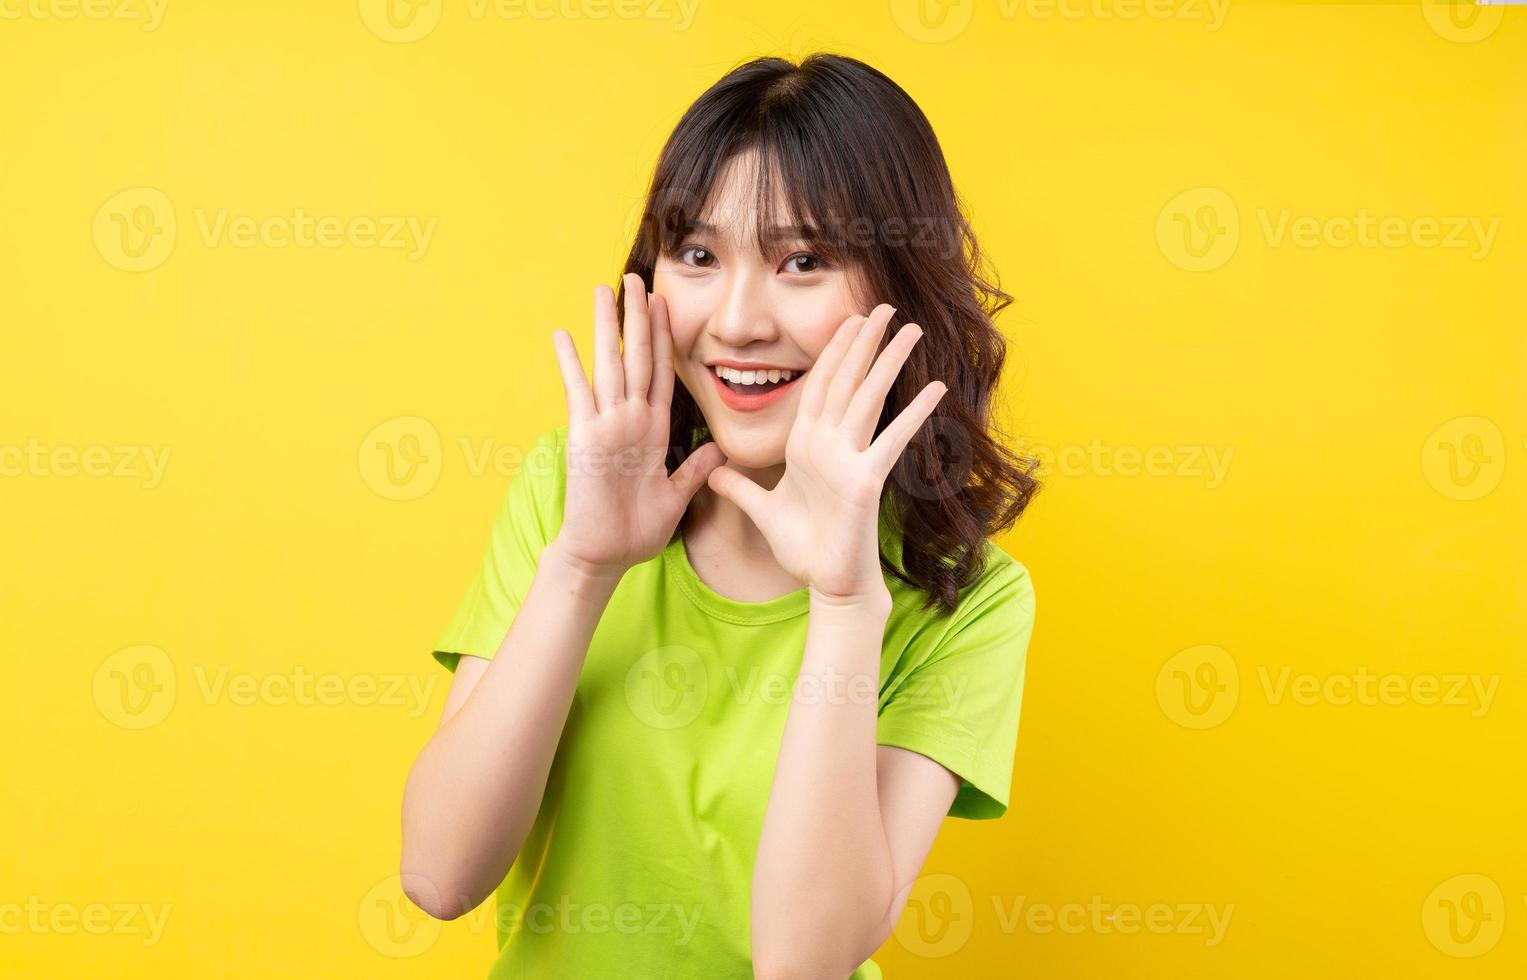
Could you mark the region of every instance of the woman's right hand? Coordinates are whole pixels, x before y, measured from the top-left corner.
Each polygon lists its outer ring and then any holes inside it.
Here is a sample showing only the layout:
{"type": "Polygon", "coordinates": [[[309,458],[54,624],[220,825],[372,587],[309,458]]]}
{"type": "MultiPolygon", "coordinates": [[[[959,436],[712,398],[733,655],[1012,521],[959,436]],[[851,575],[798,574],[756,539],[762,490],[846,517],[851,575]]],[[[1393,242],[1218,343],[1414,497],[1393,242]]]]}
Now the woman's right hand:
{"type": "Polygon", "coordinates": [[[561,329],[552,334],[568,406],[567,485],[562,526],[551,546],[585,572],[616,575],[662,552],[692,497],[705,482],[710,472],[726,460],[717,445],[710,441],[691,454],[670,478],[666,471],[674,374],[672,333],[663,297],[649,296],[640,275],[625,275],[624,353],[614,291],[603,283],[594,290],[594,364],[592,392],[571,336],[561,329]]]}

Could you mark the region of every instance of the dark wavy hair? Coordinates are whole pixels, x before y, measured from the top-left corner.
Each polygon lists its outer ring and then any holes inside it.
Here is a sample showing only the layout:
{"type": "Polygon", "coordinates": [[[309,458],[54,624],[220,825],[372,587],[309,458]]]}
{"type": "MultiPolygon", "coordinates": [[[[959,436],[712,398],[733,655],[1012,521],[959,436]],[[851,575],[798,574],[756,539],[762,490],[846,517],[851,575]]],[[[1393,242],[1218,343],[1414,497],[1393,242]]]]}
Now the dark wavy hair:
{"type": "MultiPolygon", "coordinates": [[[[1006,355],[1006,341],[992,321],[1013,299],[983,272],[984,264],[930,123],[909,95],[883,73],[856,59],[818,52],[798,64],[774,56],[751,60],[726,73],[685,112],[660,153],[624,272],[640,274],[650,292],[658,256],[674,254],[701,216],[718,177],[733,156],[757,150],[757,246],[766,256],[778,245],[765,237],[775,221],[776,180],[789,209],[789,219],[814,253],[855,273],[876,302],[889,302],[898,310],[885,335],[887,341],[904,323],[917,322],[925,332],[894,383],[876,427],[877,435],[931,379],[943,380],[949,391],[899,459],[882,493],[882,513],[901,534],[900,565],[880,549],[885,572],[927,594],[922,608],[953,612],[963,589],[983,573],[986,538],[1014,524],[1037,491],[1037,462],[1006,447],[995,428],[994,397],[1006,355]]],[[[671,411],[669,473],[709,437],[705,420],[688,390],[676,384],[671,411]]],[[[624,316],[624,285],[615,308],[624,316]]]]}

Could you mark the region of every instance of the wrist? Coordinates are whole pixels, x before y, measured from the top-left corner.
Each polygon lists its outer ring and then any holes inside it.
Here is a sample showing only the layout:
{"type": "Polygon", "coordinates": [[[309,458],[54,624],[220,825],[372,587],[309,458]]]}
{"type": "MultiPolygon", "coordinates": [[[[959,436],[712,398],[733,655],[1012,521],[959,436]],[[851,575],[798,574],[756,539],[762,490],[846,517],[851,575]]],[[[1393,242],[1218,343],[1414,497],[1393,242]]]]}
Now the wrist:
{"type": "Polygon", "coordinates": [[[889,590],[881,583],[879,587],[862,593],[838,594],[821,591],[814,587],[808,589],[810,611],[831,614],[866,616],[884,619],[889,617],[893,603],[889,590]]]}
{"type": "Polygon", "coordinates": [[[622,566],[603,565],[586,561],[569,553],[558,538],[554,538],[543,550],[541,562],[552,566],[559,572],[569,576],[576,585],[591,589],[614,589],[627,569],[622,566]]]}

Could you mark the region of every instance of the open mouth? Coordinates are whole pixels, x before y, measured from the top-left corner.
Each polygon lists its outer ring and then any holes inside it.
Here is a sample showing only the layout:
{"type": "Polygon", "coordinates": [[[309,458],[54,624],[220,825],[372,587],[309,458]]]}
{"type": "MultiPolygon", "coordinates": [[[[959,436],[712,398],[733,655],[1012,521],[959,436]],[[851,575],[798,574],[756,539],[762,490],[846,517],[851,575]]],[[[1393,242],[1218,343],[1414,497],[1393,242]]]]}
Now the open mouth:
{"type": "Polygon", "coordinates": [[[720,383],[730,390],[741,395],[761,395],[787,387],[802,377],[805,372],[779,369],[759,370],[741,370],[722,365],[712,365],[711,369],[720,383]]]}

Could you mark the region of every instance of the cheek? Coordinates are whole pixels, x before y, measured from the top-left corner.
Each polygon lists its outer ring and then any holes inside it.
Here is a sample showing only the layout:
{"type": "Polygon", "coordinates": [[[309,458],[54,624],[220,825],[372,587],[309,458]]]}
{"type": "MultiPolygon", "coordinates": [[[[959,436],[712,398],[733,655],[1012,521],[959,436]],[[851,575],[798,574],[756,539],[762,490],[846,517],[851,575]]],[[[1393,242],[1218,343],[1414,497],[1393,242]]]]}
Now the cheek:
{"type": "Polygon", "coordinates": [[[695,362],[692,355],[701,330],[700,321],[682,299],[661,291],[662,287],[658,285],[654,292],[663,296],[668,310],[668,317],[673,343],[674,368],[677,379],[693,394],[697,394],[696,388],[703,383],[708,383],[707,369],[695,362]]]}
{"type": "Polygon", "coordinates": [[[676,316],[670,311],[670,327],[673,343],[675,360],[680,362],[691,359],[701,330],[695,323],[687,321],[681,316],[676,316]]]}
{"type": "Polygon", "coordinates": [[[848,281],[845,277],[837,289],[816,291],[802,296],[800,302],[789,311],[788,321],[796,326],[791,331],[796,346],[810,355],[813,362],[818,358],[847,318],[854,315],[866,315],[870,308],[861,308],[848,281]]]}
{"type": "Polygon", "coordinates": [[[682,276],[665,274],[661,263],[652,274],[652,295],[661,297],[669,312],[669,329],[673,335],[673,357],[687,357],[695,348],[695,341],[705,323],[705,309],[699,296],[695,296],[682,276]]]}
{"type": "Polygon", "coordinates": [[[691,303],[687,302],[681,290],[672,288],[660,273],[654,276],[654,295],[661,296],[667,309],[669,325],[673,340],[676,360],[686,358],[692,351],[699,332],[700,321],[696,316],[691,303]]]}
{"type": "Polygon", "coordinates": [[[817,310],[809,320],[800,320],[805,326],[796,332],[796,343],[811,356],[813,363],[817,360],[847,318],[861,311],[848,306],[836,306],[829,310],[817,310]]]}

